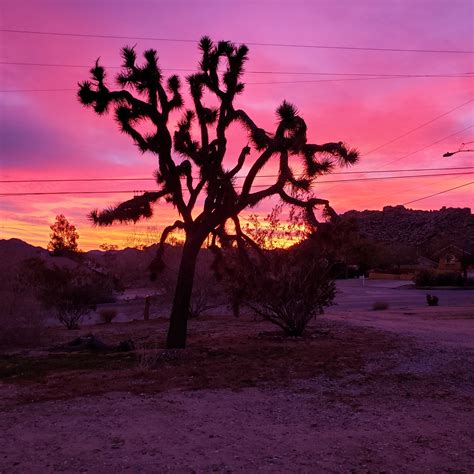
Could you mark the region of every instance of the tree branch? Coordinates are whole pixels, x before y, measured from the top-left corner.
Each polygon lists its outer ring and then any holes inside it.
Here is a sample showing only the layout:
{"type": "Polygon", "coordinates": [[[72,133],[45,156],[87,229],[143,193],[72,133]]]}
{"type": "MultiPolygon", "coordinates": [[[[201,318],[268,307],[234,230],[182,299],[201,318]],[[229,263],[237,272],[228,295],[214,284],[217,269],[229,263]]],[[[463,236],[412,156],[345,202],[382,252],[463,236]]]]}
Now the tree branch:
{"type": "Polygon", "coordinates": [[[150,219],[153,213],[151,203],[156,202],[159,198],[169,194],[169,190],[166,188],[158,192],[147,192],[140,196],[136,196],[130,200],[124,202],[114,207],[109,208],[99,212],[97,209],[92,211],[89,215],[89,219],[96,225],[103,226],[109,226],[116,222],[124,223],[125,222],[134,222],[134,223],[143,218],[150,219]]]}
{"type": "Polygon", "coordinates": [[[269,147],[272,141],[271,137],[269,135],[264,129],[258,127],[255,123],[249,116],[247,113],[240,109],[233,111],[233,116],[234,120],[239,120],[245,127],[249,132],[250,138],[258,151],[262,151],[265,147],[269,147]]]}
{"type": "Polygon", "coordinates": [[[251,150],[249,146],[248,145],[244,147],[243,148],[238,158],[238,161],[235,167],[231,170],[226,173],[227,178],[233,178],[242,168],[245,162],[246,157],[250,154],[251,150]]]}
{"type": "Polygon", "coordinates": [[[268,161],[274,153],[273,147],[269,146],[259,157],[252,166],[249,171],[246,178],[245,178],[241,193],[241,196],[245,196],[249,194],[251,187],[256,176],[260,170],[268,161]]]}
{"type": "Polygon", "coordinates": [[[185,229],[185,223],[179,220],[176,220],[173,225],[166,226],[161,235],[159,244],[156,255],[150,263],[148,269],[150,272],[150,276],[151,280],[155,280],[157,275],[165,266],[163,261],[164,249],[165,244],[168,237],[171,232],[177,229],[185,229]]]}

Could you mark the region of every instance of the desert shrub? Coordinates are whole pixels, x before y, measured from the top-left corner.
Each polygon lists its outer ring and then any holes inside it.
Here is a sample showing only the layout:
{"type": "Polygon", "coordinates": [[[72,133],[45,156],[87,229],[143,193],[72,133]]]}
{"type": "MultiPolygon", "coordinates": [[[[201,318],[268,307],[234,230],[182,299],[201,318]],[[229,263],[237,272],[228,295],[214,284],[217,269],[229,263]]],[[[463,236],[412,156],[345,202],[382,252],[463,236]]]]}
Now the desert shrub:
{"type": "Polygon", "coordinates": [[[135,353],[137,361],[137,367],[139,371],[145,372],[156,368],[160,361],[164,351],[158,344],[140,342],[136,344],[135,353]]]}
{"type": "Polygon", "coordinates": [[[278,326],[289,336],[301,336],[309,322],[318,315],[324,313],[324,308],[332,304],[335,296],[335,282],[330,276],[330,266],[328,261],[316,253],[303,252],[299,250],[278,250],[264,253],[262,257],[248,261],[243,260],[241,264],[234,267],[233,271],[228,272],[227,287],[231,289],[233,295],[238,294],[241,301],[262,318],[278,326]]]}
{"type": "Polygon", "coordinates": [[[198,277],[198,278],[194,285],[190,304],[189,313],[189,318],[197,318],[204,313],[221,305],[221,296],[219,292],[218,284],[214,279],[198,277]]]}
{"type": "Polygon", "coordinates": [[[99,312],[99,314],[101,318],[104,323],[109,324],[117,317],[117,310],[112,308],[102,308],[99,312]]]}
{"type": "Polygon", "coordinates": [[[58,320],[69,329],[77,329],[82,318],[92,310],[100,303],[114,302],[113,291],[113,283],[112,279],[104,275],[79,267],[71,268],[54,266],[48,267],[41,259],[33,259],[28,262],[28,269],[30,281],[35,285],[36,296],[45,309],[53,311],[58,320]]]}
{"type": "Polygon", "coordinates": [[[379,311],[388,309],[389,305],[387,302],[379,301],[377,301],[373,303],[372,308],[373,311],[379,311]]]}
{"type": "Polygon", "coordinates": [[[433,286],[474,286],[474,280],[469,278],[466,280],[464,279],[461,273],[450,272],[442,273],[438,273],[428,270],[422,270],[416,275],[415,280],[415,284],[420,287],[433,286]]]}
{"type": "Polygon", "coordinates": [[[4,268],[0,277],[0,347],[22,347],[38,345],[44,340],[45,332],[45,316],[40,305],[34,296],[29,283],[23,274],[20,265],[12,268],[4,268]]]}
{"type": "Polygon", "coordinates": [[[426,299],[428,306],[438,306],[439,300],[439,298],[435,295],[426,294],[426,299]]]}

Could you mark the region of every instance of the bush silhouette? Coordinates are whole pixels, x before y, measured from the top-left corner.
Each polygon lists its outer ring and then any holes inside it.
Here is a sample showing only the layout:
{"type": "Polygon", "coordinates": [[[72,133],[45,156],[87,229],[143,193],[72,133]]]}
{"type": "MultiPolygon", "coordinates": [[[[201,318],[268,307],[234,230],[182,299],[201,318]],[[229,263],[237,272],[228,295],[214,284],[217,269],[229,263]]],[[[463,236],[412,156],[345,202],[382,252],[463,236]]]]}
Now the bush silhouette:
{"type": "Polygon", "coordinates": [[[260,257],[255,256],[251,261],[237,259],[232,268],[226,267],[226,286],[233,296],[237,295],[240,299],[238,303],[245,305],[265,320],[277,325],[289,336],[301,336],[310,321],[324,312],[324,308],[333,304],[336,289],[334,281],[330,276],[331,269],[328,260],[316,254],[310,254],[297,250],[274,250],[274,251],[262,253],[260,257]]]}
{"type": "Polygon", "coordinates": [[[92,310],[100,303],[113,302],[113,282],[109,277],[80,267],[73,268],[60,267],[56,265],[49,267],[40,259],[31,259],[28,264],[29,280],[34,284],[37,297],[45,309],[54,311],[57,319],[69,329],[77,329],[82,318],[92,310]]]}

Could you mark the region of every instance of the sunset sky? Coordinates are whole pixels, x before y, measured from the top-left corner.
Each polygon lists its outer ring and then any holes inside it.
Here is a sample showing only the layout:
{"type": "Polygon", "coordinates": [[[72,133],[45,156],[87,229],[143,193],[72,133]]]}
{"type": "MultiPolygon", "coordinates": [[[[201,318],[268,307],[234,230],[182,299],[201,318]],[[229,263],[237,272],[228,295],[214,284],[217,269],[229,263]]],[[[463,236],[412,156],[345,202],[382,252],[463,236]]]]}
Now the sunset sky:
{"type": "MultiPolygon", "coordinates": [[[[323,177],[315,190],[318,196],[329,199],[336,211],[375,209],[405,203],[474,181],[474,153],[459,153],[444,159],[443,152],[457,150],[463,142],[474,141],[474,2],[470,0],[433,0],[247,1],[207,0],[181,1],[83,0],[79,1],[3,0],[1,4],[0,61],[0,111],[1,193],[17,193],[127,190],[124,194],[67,194],[0,197],[1,238],[17,237],[36,245],[46,246],[55,215],[62,213],[78,227],[80,247],[87,250],[105,242],[126,245],[139,234],[152,234],[175,219],[174,209],[158,203],[154,219],[139,225],[94,229],[86,218],[88,212],[132,197],[135,190],[153,189],[154,181],[62,182],[8,183],[4,181],[97,178],[151,178],[157,162],[153,155],[140,155],[130,139],[119,132],[112,116],[98,117],[92,110],[83,108],[76,99],[77,83],[88,78],[88,69],[98,57],[109,72],[111,84],[120,64],[120,47],[133,44],[140,55],[146,48],[157,48],[164,73],[186,75],[195,70],[199,57],[196,41],[203,35],[249,45],[250,51],[244,81],[248,84],[237,102],[262,128],[272,131],[276,122],[275,109],[284,99],[295,104],[308,124],[310,142],[344,141],[362,151],[360,163],[347,171],[388,171],[392,173],[344,174],[323,177]],[[323,184],[323,181],[414,174],[451,174],[446,176],[323,184]],[[75,34],[84,36],[34,34],[30,32],[75,34]],[[434,171],[400,171],[427,168],[434,171]],[[97,35],[130,38],[101,38],[97,35]]],[[[474,207],[474,184],[406,205],[415,209],[438,209],[442,206],[474,207]]],[[[243,135],[234,131],[230,137],[229,167],[244,144],[243,135]]],[[[268,200],[252,211],[265,215],[274,203],[268,200]]]]}

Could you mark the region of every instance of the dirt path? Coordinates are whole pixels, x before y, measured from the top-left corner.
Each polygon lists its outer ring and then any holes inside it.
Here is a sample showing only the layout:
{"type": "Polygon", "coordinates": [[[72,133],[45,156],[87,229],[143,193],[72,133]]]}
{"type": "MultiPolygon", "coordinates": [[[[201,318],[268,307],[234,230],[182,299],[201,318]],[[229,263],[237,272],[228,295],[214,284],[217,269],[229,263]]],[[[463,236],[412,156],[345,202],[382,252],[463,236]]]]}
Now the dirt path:
{"type": "MultiPolygon", "coordinates": [[[[131,473],[166,472],[361,472],[472,472],[474,468],[474,378],[472,370],[473,350],[466,345],[453,347],[454,335],[436,345],[436,338],[447,330],[436,331],[429,338],[416,329],[427,315],[419,315],[417,323],[386,313],[384,329],[394,332],[400,326],[397,347],[369,352],[361,369],[350,368],[328,375],[323,371],[305,379],[295,379],[282,386],[270,380],[255,387],[238,389],[170,390],[155,393],[145,389],[143,393],[113,392],[100,395],[13,405],[0,411],[0,473],[56,472],[131,473]]],[[[370,321],[371,315],[361,314],[351,322],[352,330],[340,333],[350,339],[366,329],[354,329],[354,324],[382,327],[379,319],[370,321]]],[[[332,315],[336,329],[347,325],[342,316],[332,315]]],[[[457,319],[459,326],[471,327],[472,321],[457,319]]]]}
{"type": "Polygon", "coordinates": [[[327,319],[364,327],[373,328],[400,335],[414,337],[420,343],[431,343],[437,345],[447,345],[458,348],[474,349],[474,305],[460,307],[434,307],[414,308],[404,311],[371,311],[337,312],[328,314],[327,319]]]}

